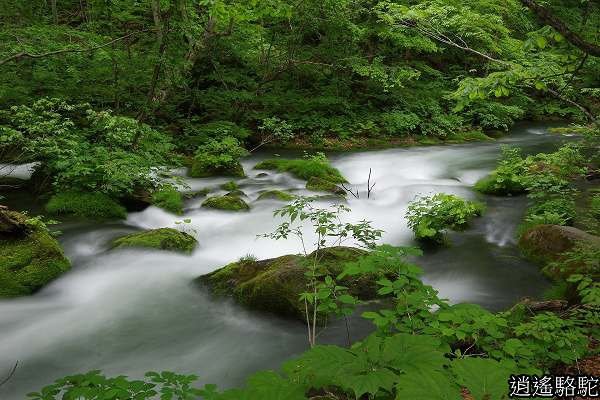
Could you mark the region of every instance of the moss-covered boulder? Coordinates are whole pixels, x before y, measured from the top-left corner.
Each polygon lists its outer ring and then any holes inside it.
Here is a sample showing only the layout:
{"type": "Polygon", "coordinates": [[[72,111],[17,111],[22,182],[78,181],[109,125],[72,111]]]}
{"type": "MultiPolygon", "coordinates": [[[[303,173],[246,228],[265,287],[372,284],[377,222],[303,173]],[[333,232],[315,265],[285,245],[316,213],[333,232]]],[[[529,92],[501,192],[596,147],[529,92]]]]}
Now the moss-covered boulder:
{"type": "Polygon", "coordinates": [[[161,188],[153,193],[151,199],[152,204],[158,207],[175,214],[180,215],[183,213],[183,196],[176,188],[171,185],[166,185],[161,188]]]}
{"type": "Polygon", "coordinates": [[[184,232],[171,228],[160,228],[127,235],[118,238],[113,241],[113,248],[137,247],[150,248],[191,253],[197,245],[197,240],[192,236],[184,232]]]}
{"type": "Polygon", "coordinates": [[[62,192],[52,196],[46,205],[46,210],[49,214],[56,215],[72,215],[85,218],[98,219],[125,218],[127,214],[126,209],[116,201],[110,197],[102,193],[86,192],[62,192]]]}
{"type": "MultiPolygon", "coordinates": [[[[256,261],[249,259],[233,263],[209,274],[197,278],[196,282],[207,286],[214,295],[221,296],[231,296],[239,303],[251,309],[276,314],[283,317],[304,320],[304,305],[299,299],[299,294],[306,291],[307,279],[305,275],[306,266],[314,257],[314,253],[307,258],[297,255],[288,255],[271,259],[256,261]]],[[[364,250],[346,247],[333,247],[320,250],[320,267],[323,271],[335,276],[341,272],[344,263],[354,261],[359,257],[366,254],[364,250]]],[[[350,293],[364,300],[372,299],[376,297],[377,286],[374,279],[362,278],[347,278],[340,283],[349,288],[350,293]]]]}
{"type": "Polygon", "coordinates": [[[308,180],[314,177],[322,179],[332,183],[343,183],[347,182],[340,172],[335,168],[331,166],[327,160],[317,159],[284,159],[271,159],[265,160],[255,165],[255,169],[275,170],[281,172],[288,172],[299,179],[308,180]]]}
{"type": "Polygon", "coordinates": [[[262,200],[271,199],[283,201],[289,201],[294,200],[295,196],[287,192],[279,190],[270,190],[263,192],[258,196],[257,200],[262,200]]]}
{"type": "Polygon", "coordinates": [[[243,191],[239,189],[235,189],[226,193],[226,196],[241,197],[247,197],[247,195],[243,191]]]}
{"type": "Polygon", "coordinates": [[[238,184],[234,181],[230,181],[220,185],[220,188],[227,191],[231,191],[238,190],[239,188],[238,184]]]}
{"type": "Polygon", "coordinates": [[[539,263],[544,264],[560,260],[561,254],[570,250],[579,243],[583,243],[595,247],[600,248],[600,237],[592,235],[574,227],[555,225],[538,225],[522,233],[519,242],[519,246],[526,256],[539,263]]]}
{"type": "Polygon", "coordinates": [[[520,180],[505,174],[492,173],[476,182],[474,189],[479,192],[485,194],[497,196],[516,196],[526,193],[526,188],[520,180]]]}
{"type": "Polygon", "coordinates": [[[250,208],[248,204],[242,199],[239,196],[226,195],[222,196],[217,196],[211,197],[207,199],[202,203],[202,207],[212,208],[216,209],[234,211],[248,211],[250,208]]]}
{"type": "Polygon", "coordinates": [[[346,195],[346,191],[342,188],[331,182],[317,177],[311,177],[308,181],[306,185],[306,189],[313,191],[324,192],[329,192],[337,195],[344,196],[346,195]]]}
{"type": "Polygon", "coordinates": [[[25,215],[0,208],[0,217],[2,229],[0,233],[0,297],[12,297],[32,294],[39,289],[66,271],[70,269],[70,262],[65,256],[59,244],[44,227],[28,224],[25,215]],[[9,228],[10,224],[14,228],[9,228]]]}
{"type": "Polygon", "coordinates": [[[242,166],[239,162],[227,167],[207,167],[206,164],[199,159],[194,159],[191,164],[189,172],[189,176],[197,178],[200,178],[216,176],[242,177],[246,177],[242,166]]]}

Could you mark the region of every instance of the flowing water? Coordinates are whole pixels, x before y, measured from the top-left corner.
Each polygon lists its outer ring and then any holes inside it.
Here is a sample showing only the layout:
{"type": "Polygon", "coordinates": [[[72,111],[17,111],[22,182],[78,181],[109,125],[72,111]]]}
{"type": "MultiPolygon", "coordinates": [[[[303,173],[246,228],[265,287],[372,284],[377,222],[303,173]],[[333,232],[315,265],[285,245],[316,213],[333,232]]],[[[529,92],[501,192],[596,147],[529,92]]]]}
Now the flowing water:
{"type": "MultiPolygon", "coordinates": [[[[277,223],[271,212],[283,203],[275,201],[255,201],[260,192],[267,189],[292,189],[303,195],[304,182],[283,174],[252,170],[253,165],[273,153],[266,152],[244,160],[247,178],[238,181],[253,209],[248,213],[233,213],[200,208],[201,198],[187,201],[184,217],[178,217],[154,207],[132,214],[122,223],[89,224],[75,221],[63,223],[61,241],[73,265],[73,269],[33,296],[0,301],[0,378],[19,360],[19,367],[8,384],[0,388],[0,400],[16,400],[64,375],[99,369],[110,375],[123,374],[138,378],[147,370],[171,370],[200,375],[202,381],[226,387],[241,384],[247,375],[259,369],[277,368],[284,361],[306,349],[305,330],[301,324],[247,311],[226,300],[212,298],[202,289],[191,283],[193,279],[247,254],[262,259],[301,251],[296,241],[275,242],[265,239],[256,239],[256,235],[273,230],[277,223]],[[200,246],[191,256],[148,250],[109,250],[109,242],[116,236],[142,229],[176,226],[174,221],[189,218],[193,221],[186,229],[195,229],[200,246]]],[[[548,285],[536,267],[521,259],[515,246],[515,230],[526,204],[525,198],[496,198],[477,195],[471,189],[474,182],[489,172],[495,164],[502,143],[518,145],[530,152],[552,148],[560,140],[547,133],[543,126],[521,125],[512,130],[511,135],[495,142],[382,150],[331,155],[332,162],[361,194],[359,200],[349,196],[350,220],[366,219],[385,231],[382,242],[398,245],[414,245],[404,217],[407,205],[416,195],[445,192],[485,201],[489,209],[468,231],[451,235],[452,247],[427,252],[417,262],[425,269],[424,280],[452,302],[474,302],[493,310],[505,308],[525,296],[538,296],[548,285]],[[369,200],[364,193],[370,167],[372,171],[371,181],[376,183],[369,200]]],[[[22,195],[11,195],[4,201],[14,208],[36,210],[39,205],[22,195]]],[[[206,187],[216,188],[228,178],[186,179],[191,191],[206,187]]],[[[342,343],[345,337],[340,326],[333,324],[321,339],[325,342],[342,343]]],[[[357,318],[352,321],[352,334],[356,339],[371,330],[368,322],[357,318]]],[[[28,168],[19,168],[16,173],[23,175],[28,168]]]]}

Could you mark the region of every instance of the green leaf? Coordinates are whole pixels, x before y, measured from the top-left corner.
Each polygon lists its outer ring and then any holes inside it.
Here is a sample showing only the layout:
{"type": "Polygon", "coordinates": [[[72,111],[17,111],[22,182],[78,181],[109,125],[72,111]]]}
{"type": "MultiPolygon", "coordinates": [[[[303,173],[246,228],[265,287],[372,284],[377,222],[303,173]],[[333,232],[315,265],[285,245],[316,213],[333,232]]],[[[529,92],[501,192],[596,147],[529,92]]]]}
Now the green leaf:
{"type": "Polygon", "coordinates": [[[433,371],[414,371],[400,376],[396,385],[396,400],[462,400],[460,393],[460,388],[453,382],[449,378],[445,373],[433,371]]]}
{"type": "Polygon", "coordinates": [[[507,398],[508,390],[507,382],[511,373],[516,373],[513,363],[495,361],[495,360],[479,358],[467,358],[455,360],[451,363],[451,369],[460,385],[467,388],[476,400],[502,400],[507,398]]]}

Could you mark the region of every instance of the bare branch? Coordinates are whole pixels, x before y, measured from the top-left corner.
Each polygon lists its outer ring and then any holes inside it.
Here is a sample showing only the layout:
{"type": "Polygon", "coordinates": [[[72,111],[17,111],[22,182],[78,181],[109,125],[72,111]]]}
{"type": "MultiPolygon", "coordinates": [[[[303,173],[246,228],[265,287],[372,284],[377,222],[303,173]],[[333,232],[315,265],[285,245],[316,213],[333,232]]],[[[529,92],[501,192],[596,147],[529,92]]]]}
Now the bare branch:
{"type": "Polygon", "coordinates": [[[0,387],[7,383],[13,376],[18,366],[19,361],[17,360],[9,373],[7,377],[0,382],[0,387]]]}

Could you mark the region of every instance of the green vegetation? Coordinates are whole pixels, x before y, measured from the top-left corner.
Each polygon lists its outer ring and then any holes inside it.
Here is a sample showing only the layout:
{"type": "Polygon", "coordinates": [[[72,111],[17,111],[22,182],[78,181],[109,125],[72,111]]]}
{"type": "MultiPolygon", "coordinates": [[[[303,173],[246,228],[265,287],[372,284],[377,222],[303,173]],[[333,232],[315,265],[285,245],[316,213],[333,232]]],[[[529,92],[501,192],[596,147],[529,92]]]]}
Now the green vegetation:
{"type": "Polygon", "coordinates": [[[248,211],[250,208],[248,204],[242,199],[238,196],[234,195],[225,195],[223,196],[217,196],[211,197],[207,199],[202,203],[202,207],[214,208],[216,209],[232,211],[248,211]]]}
{"type": "Polygon", "coordinates": [[[525,193],[525,187],[523,181],[523,177],[525,173],[525,166],[519,149],[502,146],[502,157],[497,168],[489,175],[478,181],[474,186],[475,190],[486,194],[503,196],[512,195],[517,195],[525,193]]]}
{"type": "Polygon", "coordinates": [[[338,170],[331,166],[323,153],[319,153],[313,156],[308,156],[302,159],[281,159],[281,158],[265,160],[255,165],[254,169],[276,170],[280,172],[288,172],[297,178],[308,181],[312,178],[317,178],[334,184],[339,183],[345,183],[346,179],[341,174],[338,170]]]}
{"type": "Polygon", "coordinates": [[[457,196],[443,193],[439,193],[432,196],[418,198],[409,204],[406,216],[408,220],[408,226],[414,231],[416,239],[442,243],[445,238],[445,232],[448,230],[460,230],[467,227],[471,219],[482,214],[484,210],[483,204],[475,202],[464,200],[457,196]]]}
{"type": "Polygon", "coordinates": [[[245,176],[242,166],[239,161],[243,156],[247,155],[247,151],[241,146],[237,139],[230,137],[226,137],[219,141],[215,140],[211,140],[199,147],[195,154],[190,171],[190,176],[195,177],[206,177],[216,175],[222,175],[240,177],[245,176]]]}
{"type": "Polygon", "coordinates": [[[137,247],[150,248],[165,250],[177,251],[187,253],[191,253],[197,245],[197,241],[194,237],[187,233],[170,228],[160,228],[132,234],[117,238],[113,242],[113,248],[137,247]]]}
{"type": "Polygon", "coordinates": [[[274,199],[282,201],[290,201],[294,199],[296,197],[292,194],[284,191],[278,190],[268,190],[263,192],[258,196],[257,200],[270,199],[274,199]]]}
{"type": "Polygon", "coordinates": [[[335,194],[344,196],[346,195],[346,191],[332,182],[318,177],[312,177],[307,180],[306,189],[313,191],[321,191],[330,192],[335,194]]]}
{"type": "Polygon", "coordinates": [[[32,294],[43,286],[70,269],[70,262],[64,255],[60,246],[50,233],[44,224],[38,219],[27,219],[24,215],[14,212],[0,210],[3,213],[8,213],[13,219],[26,226],[26,232],[21,235],[10,235],[0,234],[0,297],[12,297],[32,294]]]}
{"type": "Polygon", "coordinates": [[[152,204],[156,206],[178,215],[183,213],[183,196],[174,186],[170,185],[164,185],[158,190],[152,193],[152,204]]]}
{"type": "Polygon", "coordinates": [[[46,210],[49,214],[56,215],[73,215],[79,217],[95,219],[126,218],[126,209],[110,197],[102,193],[76,192],[62,192],[52,196],[46,205],[46,210]]]}
{"type": "Polygon", "coordinates": [[[239,189],[239,188],[238,184],[234,181],[230,181],[221,185],[220,188],[227,191],[234,191],[239,189]]]}

